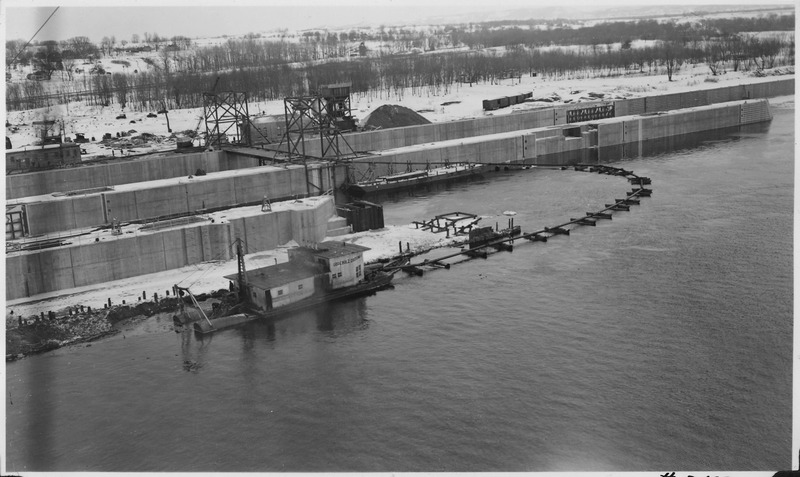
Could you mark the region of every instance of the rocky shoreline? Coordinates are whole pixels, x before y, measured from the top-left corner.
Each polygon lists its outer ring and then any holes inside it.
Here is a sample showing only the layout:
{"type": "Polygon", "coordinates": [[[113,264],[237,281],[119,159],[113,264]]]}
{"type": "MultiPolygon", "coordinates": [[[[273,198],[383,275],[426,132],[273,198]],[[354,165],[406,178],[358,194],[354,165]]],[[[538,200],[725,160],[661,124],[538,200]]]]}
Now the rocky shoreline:
{"type": "MultiPolygon", "coordinates": [[[[169,298],[156,301],[141,302],[135,305],[118,305],[109,309],[95,310],[79,306],[70,308],[45,316],[17,317],[6,322],[6,362],[12,362],[25,357],[50,351],[67,346],[95,341],[119,333],[121,324],[151,316],[158,313],[173,312],[179,308],[180,298],[169,298]]],[[[210,294],[198,295],[198,301],[203,301],[226,293],[226,289],[210,294]]]]}

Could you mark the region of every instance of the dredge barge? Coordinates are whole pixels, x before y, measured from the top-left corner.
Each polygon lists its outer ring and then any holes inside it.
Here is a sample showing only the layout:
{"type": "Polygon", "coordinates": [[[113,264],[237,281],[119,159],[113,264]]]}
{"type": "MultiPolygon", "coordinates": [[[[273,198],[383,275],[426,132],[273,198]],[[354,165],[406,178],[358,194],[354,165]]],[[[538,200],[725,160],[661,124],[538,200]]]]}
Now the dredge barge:
{"type": "Polygon", "coordinates": [[[414,186],[452,180],[468,178],[482,174],[489,166],[484,164],[460,163],[455,165],[439,168],[413,171],[379,177],[375,180],[359,182],[347,185],[345,189],[347,193],[355,197],[362,197],[372,193],[387,191],[393,191],[414,186]]]}
{"type": "Polygon", "coordinates": [[[237,244],[238,274],[226,276],[230,283],[229,289],[236,294],[237,299],[232,306],[220,307],[210,317],[205,314],[187,288],[175,286],[177,290],[187,292],[202,316],[192,318],[185,310],[181,317],[173,317],[177,327],[194,321],[193,327],[196,332],[209,333],[259,318],[276,318],[300,310],[312,308],[329,302],[371,294],[391,286],[394,272],[390,273],[365,267],[362,254],[370,248],[344,242],[326,241],[311,247],[297,247],[289,250],[289,262],[282,263],[247,271],[244,264],[241,242],[237,244]]]}

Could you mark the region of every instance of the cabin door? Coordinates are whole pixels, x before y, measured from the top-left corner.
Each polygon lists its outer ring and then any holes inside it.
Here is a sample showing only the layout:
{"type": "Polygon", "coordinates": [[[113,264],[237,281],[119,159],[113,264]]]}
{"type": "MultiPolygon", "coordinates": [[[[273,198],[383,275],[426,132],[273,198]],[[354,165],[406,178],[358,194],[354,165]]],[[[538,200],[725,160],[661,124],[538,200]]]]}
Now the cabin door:
{"type": "Polygon", "coordinates": [[[271,295],[269,290],[264,291],[265,297],[265,309],[267,310],[271,310],[272,308],[272,304],[271,295]]]}

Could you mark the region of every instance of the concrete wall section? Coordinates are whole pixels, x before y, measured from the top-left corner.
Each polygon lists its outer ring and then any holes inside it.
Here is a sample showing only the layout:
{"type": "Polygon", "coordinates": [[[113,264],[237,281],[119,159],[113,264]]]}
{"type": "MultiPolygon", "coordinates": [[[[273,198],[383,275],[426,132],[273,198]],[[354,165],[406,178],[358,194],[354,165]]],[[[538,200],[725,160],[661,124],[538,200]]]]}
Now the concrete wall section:
{"type": "MultiPolygon", "coordinates": [[[[122,249],[131,249],[135,241],[130,237],[121,237],[117,240],[97,242],[89,245],[80,245],[67,248],[70,254],[73,273],[75,280],[75,286],[82,286],[114,280],[113,267],[112,262],[119,260],[119,256],[125,254],[118,251],[122,249]]],[[[127,264],[125,270],[132,272],[131,276],[135,276],[138,272],[138,266],[133,270],[134,264],[138,264],[138,260],[133,260],[131,264],[127,264]]]]}
{"type": "Polygon", "coordinates": [[[46,202],[38,202],[25,205],[27,223],[30,236],[34,236],[61,231],[94,226],[100,224],[94,219],[103,217],[103,212],[101,195],[76,197],[74,200],[46,202]]]}
{"type": "Polygon", "coordinates": [[[746,97],[744,86],[740,85],[706,90],[708,104],[712,104],[728,102],[740,100],[746,97]]]}
{"type": "Polygon", "coordinates": [[[48,272],[40,275],[42,289],[47,290],[59,288],[71,288],[75,286],[75,277],[73,273],[71,258],[70,254],[60,250],[47,250],[40,254],[38,264],[41,269],[48,272]]]}
{"type": "Polygon", "coordinates": [[[739,124],[741,125],[755,123],[772,120],[772,115],[768,103],[764,101],[758,101],[756,102],[746,102],[740,105],[740,119],[739,124]]]}
{"type": "Polygon", "coordinates": [[[698,131],[724,128],[738,125],[740,108],[738,104],[727,106],[715,106],[676,111],[654,116],[641,116],[642,140],[646,140],[665,137],[682,135],[698,131]]]}
{"type": "Polygon", "coordinates": [[[744,98],[752,99],[759,98],[768,98],[778,96],[791,95],[795,95],[795,84],[794,79],[783,79],[783,80],[755,83],[744,85],[745,94],[744,98]]]}
{"type": "Polygon", "coordinates": [[[69,250],[63,249],[56,250],[44,250],[31,255],[6,256],[6,292],[7,298],[30,296],[57,289],[75,287],[74,283],[69,250]]]}
{"type": "MultiPolygon", "coordinates": [[[[553,125],[555,116],[553,108],[543,108],[532,110],[515,112],[508,114],[445,122],[374,131],[362,132],[345,134],[343,137],[354,151],[377,151],[433,142],[461,139],[479,136],[535,128],[553,125]]],[[[320,155],[320,145],[318,137],[305,142],[306,152],[311,155],[320,155]]]]}
{"type": "Polygon", "coordinates": [[[601,145],[622,144],[624,141],[624,121],[615,120],[613,121],[605,121],[596,123],[597,129],[597,144],[601,145]]]}
{"type": "Polygon", "coordinates": [[[325,238],[328,228],[328,219],[335,214],[333,201],[327,201],[322,206],[312,207],[291,211],[292,235],[297,243],[316,243],[320,242],[325,238]]]}
{"type": "Polygon", "coordinates": [[[234,203],[239,204],[253,203],[261,200],[266,196],[272,199],[282,197],[289,197],[306,192],[306,184],[305,171],[301,166],[282,170],[273,170],[268,173],[259,173],[256,169],[252,175],[241,175],[234,178],[233,189],[235,193],[234,203]]]}
{"type": "MultiPolygon", "coordinates": [[[[120,220],[140,220],[182,214],[190,212],[189,201],[188,184],[177,184],[179,185],[157,187],[133,191],[135,207],[135,216],[131,217],[116,217],[120,220]]],[[[105,196],[115,198],[116,194],[110,193],[105,196]]]]}
{"type": "Polygon", "coordinates": [[[136,191],[121,191],[118,192],[102,194],[105,205],[106,215],[102,217],[98,215],[96,218],[99,224],[105,223],[106,219],[109,222],[114,219],[125,221],[136,220],[138,217],[136,197],[136,191]]]}
{"type": "Polygon", "coordinates": [[[526,134],[521,137],[522,145],[522,152],[523,158],[527,159],[536,157],[536,144],[537,138],[535,132],[530,134],[526,134]]]}
{"type": "Polygon", "coordinates": [[[54,192],[64,192],[160,179],[185,176],[195,173],[198,168],[212,173],[224,169],[224,151],[214,151],[183,154],[171,154],[127,160],[117,160],[105,164],[87,165],[79,167],[12,175],[6,176],[6,198],[10,199],[48,194],[54,192]]]}
{"type": "Polygon", "coordinates": [[[615,117],[643,114],[645,111],[645,98],[631,98],[633,99],[620,100],[614,101],[615,109],[615,117]]]}
{"type": "MultiPolygon", "coordinates": [[[[184,237],[185,229],[174,229],[155,232],[151,232],[153,236],[161,237],[162,247],[156,246],[154,250],[163,250],[163,254],[164,270],[179,268],[190,264],[187,257],[184,237]]],[[[146,235],[143,232],[142,236],[146,235]]]]}
{"type": "Polygon", "coordinates": [[[115,237],[106,240],[24,253],[9,254],[6,258],[6,299],[10,300],[58,290],[99,283],[172,269],[209,260],[229,260],[235,256],[232,247],[235,238],[245,238],[249,252],[272,249],[291,240],[302,242],[320,242],[325,238],[330,218],[336,216],[332,197],[324,196],[305,200],[302,205],[287,209],[235,218],[228,222],[211,222],[174,229],[149,231],[115,237]]]}
{"type": "MultiPolygon", "coordinates": [[[[271,200],[279,200],[295,196],[305,196],[307,192],[305,169],[301,166],[291,166],[287,169],[265,168],[253,168],[251,174],[197,176],[177,182],[153,186],[143,183],[140,188],[129,188],[73,197],[53,197],[48,200],[26,204],[28,226],[31,236],[86,227],[95,227],[110,223],[114,219],[124,222],[147,220],[239,205],[260,203],[266,195],[271,200]]],[[[333,188],[334,176],[326,169],[312,163],[309,167],[309,179],[320,188],[311,188],[311,195],[333,188]]],[[[342,172],[338,180],[343,181],[346,175],[342,172]]]]}
{"type": "Polygon", "coordinates": [[[185,211],[194,211],[228,206],[233,205],[230,199],[236,196],[235,181],[231,178],[222,178],[219,180],[193,180],[185,183],[185,211]]]}
{"type": "Polygon", "coordinates": [[[281,242],[281,234],[285,238],[287,233],[281,233],[281,222],[280,217],[284,216],[283,223],[291,223],[290,211],[277,211],[275,212],[268,212],[263,214],[239,218],[231,220],[232,228],[232,237],[242,239],[246,246],[246,251],[255,251],[272,249],[285,242],[281,242]]]}

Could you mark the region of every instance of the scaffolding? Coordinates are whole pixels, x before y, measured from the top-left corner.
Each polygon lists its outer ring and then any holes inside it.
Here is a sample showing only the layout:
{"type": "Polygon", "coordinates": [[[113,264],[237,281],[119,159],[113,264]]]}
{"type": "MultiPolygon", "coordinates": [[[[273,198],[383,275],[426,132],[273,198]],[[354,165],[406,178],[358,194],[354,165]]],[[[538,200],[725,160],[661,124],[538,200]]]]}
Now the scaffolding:
{"type": "Polygon", "coordinates": [[[310,195],[312,186],[319,189],[310,179],[307,163],[309,158],[337,162],[345,161],[345,156],[354,157],[355,153],[341,133],[355,129],[355,122],[350,107],[350,83],[340,83],[321,87],[320,92],[306,96],[288,97],[284,99],[286,128],[285,137],[290,161],[299,160],[303,162],[306,172],[307,191],[310,195]],[[306,150],[307,140],[319,136],[319,155],[312,155],[306,150]]]}
{"type": "Polygon", "coordinates": [[[228,91],[219,93],[209,92],[203,93],[204,103],[204,115],[206,127],[206,146],[220,146],[231,143],[228,137],[233,136],[233,143],[252,146],[252,132],[258,133],[267,143],[271,143],[251,122],[248,109],[247,94],[243,92],[228,91]]]}
{"type": "Polygon", "coordinates": [[[355,130],[355,124],[350,105],[350,83],[341,83],[322,86],[319,92],[306,96],[288,97],[284,99],[285,109],[286,133],[287,148],[290,160],[296,157],[303,159],[313,157],[318,159],[340,161],[344,155],[355,154],[340,133],[355,130]],[[306,140],[317,135],[320,141],[319,156],[313,156],[306,151],[306,140]]]}

